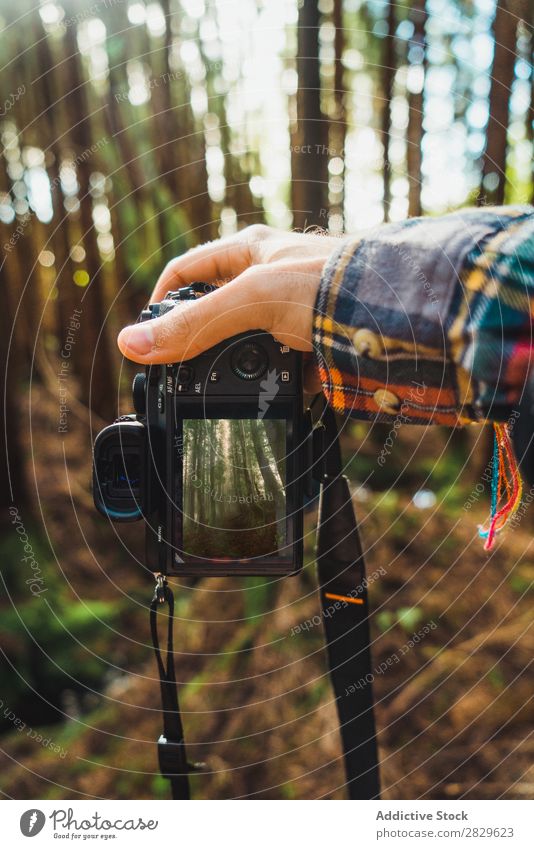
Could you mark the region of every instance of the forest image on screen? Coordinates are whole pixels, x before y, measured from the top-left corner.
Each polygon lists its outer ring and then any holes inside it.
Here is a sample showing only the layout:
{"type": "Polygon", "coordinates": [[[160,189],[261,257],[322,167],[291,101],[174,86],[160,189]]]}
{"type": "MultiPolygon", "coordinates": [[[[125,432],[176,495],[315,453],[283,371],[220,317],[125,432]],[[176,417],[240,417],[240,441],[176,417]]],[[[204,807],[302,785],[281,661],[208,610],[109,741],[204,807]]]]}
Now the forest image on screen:
{"type": "Polygon", "coordinates": [[[278,419],[190,419],[183,422],[183,551],[188,556],[217,559],[224,558],[237,559],[257,557],[285,557],[283,550],[287,543],[286,526],[286,421],[278,419]]]}

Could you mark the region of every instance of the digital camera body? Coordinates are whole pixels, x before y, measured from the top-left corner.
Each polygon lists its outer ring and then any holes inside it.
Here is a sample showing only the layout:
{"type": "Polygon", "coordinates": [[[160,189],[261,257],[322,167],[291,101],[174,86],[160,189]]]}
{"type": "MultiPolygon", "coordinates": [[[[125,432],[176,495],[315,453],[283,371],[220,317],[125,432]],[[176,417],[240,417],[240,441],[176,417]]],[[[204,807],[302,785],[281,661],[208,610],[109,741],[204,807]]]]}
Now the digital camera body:
{"type": "MultiPolygon", "coordinates": [[[[94,444],[93,472],[93,498],[98,511],[113,521],[144,520],[146,529],[146,567],[151,571],[175,576],[284,575],[297,573],[302,566],[303,480],[306,474],[308,435],[304,426],[301,355],[276,341],[266,332],[252,331],[232,337],[195,358],[179,363],[150,366],[133,380],[134,414],[122,417],[99,433],[94,444]]],[[[180,302],[202,296],[212,288],[199,283],[168,294],[161,303],[150,305],[140,320],[150,320],[172,309],[180,309],[180,302]]]]}

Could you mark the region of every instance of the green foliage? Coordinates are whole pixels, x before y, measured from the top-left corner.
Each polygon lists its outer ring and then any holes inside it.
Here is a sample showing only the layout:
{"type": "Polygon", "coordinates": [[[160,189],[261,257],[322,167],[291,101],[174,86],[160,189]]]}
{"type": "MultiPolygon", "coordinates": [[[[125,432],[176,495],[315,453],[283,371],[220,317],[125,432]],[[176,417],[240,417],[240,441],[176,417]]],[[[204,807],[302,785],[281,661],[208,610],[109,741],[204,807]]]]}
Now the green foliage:
{"type": "Polygon", "coordinates": [[[23,552],[19,539],[11,532],[0,542],[0,559],[5,565],[2,573],[4,588],[1,621],[2,642],[8,662],[4,662],[3,681],[9,697],[9,708],[18,715],[36,723],[39,719],[39,704],[27,700],[29,687],[50,703],[50,709],[61,704],[61,693],[65,690],[81,690],[100,687],[106,670],[106,659],[98,655],[99,647],[103,648],[102,638],[120,614],[121,606],[107,601],[84,601],[74,598],[68,586],[62,582],[54,561],[50,559],[46,542],[34,529],[26,528],[42,580],[40,595],[32,595],[26,581],[33,574],[21,559],[23,552]]]}
{"type": "Polygon", "coordinates": [[[422,609],[417,607],[402,607],[397,610],[397,620],[399,624],[406,632],[411,633],[416,630],[417,626],[421,623],[424,614],[422,609]]]}
{"type": "Polygon", "coordinates": [[[279,789],[281,798],[289,800],[298,799],[299,797],[297,788],[294,783],[290,782],[285,782],[279,789]]]}
{"type": "Polygon", "coordinates": [[[506,687],[506,680],[501,669],[497,665],[495,667],[489,670],[487,674],[487,678],[496,692],[501,693],[506,687]]]}
{"type": "Polygon", "coordinates": [[[169,781],[159,774],[153,776],[151,780],[151,796],[155,799],[169,799],[170,787],[169,781]]]}
{"type": "Polygon", "coordinates": [[[252,621],[262,616],[269,608],[274,596],[276,590],[275,585],[271,579],[258,578],[250,577],[243,580],[244,613],[245,619],[252,624],[252,621]]]}
{"type": "Polygon", "coordinates": [[[390,629],[394,623],[394,616],[391,610],[383,610],[375,614],[374,618],[380,630],[384,632],[390,629]]]}
{"type": "Polygon", "coordinates": [[[386,632],[395,625],[399,625],[403,631],[410,634],[415,631],[424,618],[424,611],[418,607],[399,607],[396,611],[386,610],[379,611],[375,616],[376,623],[382,632],[386,632]]]}
{"type": "Polygon", "coordinates": [[[511,588],[515,593],[522,595],[526,593],[534,591],[534,565],[526,563],[521,563],[515,568],[513,573],[508,580],[511,588]]]}

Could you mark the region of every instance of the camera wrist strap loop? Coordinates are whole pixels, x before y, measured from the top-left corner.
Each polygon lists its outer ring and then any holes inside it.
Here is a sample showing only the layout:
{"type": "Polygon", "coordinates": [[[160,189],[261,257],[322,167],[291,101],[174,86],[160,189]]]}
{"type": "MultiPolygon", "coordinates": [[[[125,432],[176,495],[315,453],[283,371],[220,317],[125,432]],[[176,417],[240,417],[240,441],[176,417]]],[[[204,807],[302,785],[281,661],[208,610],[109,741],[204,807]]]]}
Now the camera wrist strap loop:
{"type": "Polygon", "coordinates": [[[317,538],[317,564],[330,676],[335,695],[341,735],[349,799],[380,799],[380,783],[373,704],[372,673],[365,564],[357,524],[347,479],[343,474],[336,421],[332,408],[325,407],[322,420],[325,430],[325,445],[321,486],[317,538]]]}
{"type": "MultiPolygon", "coordinates": [[[[325,407],[322,418],[324,431],[323,472],[321,483],[317,536],[317,564],[330,676],[335,695],[341,735],[349,798],[356,800],[380,798],[380,786],[373,706],[372,675],[365,566],[358,529],[347,479],[343,475],[335,416],[329,407],[325,407]]],[[[188,773],[203,770],[204,764],[188,764],[180,714],[174,663],[173,630],[174,596],[163,575],[157,574],[155,591],[150,607],[150,628],[160,679],[164,732],[158,740],[158,751],[161,774],[170,781],[173,799],[190,799],[188,773]],[[166,603],[168,607],[168,628],[166,666],[163,661],[158,639],[157,612],[166,603]]]]}
{"type": "Polygon", "coordinates": [[[173,629],[174,607],[174,596],[163,575],[159,574],[156,576],[156,586],[150,606],[150,623],[151,635],[159,673],[163,716],[163,732],[158,741],[158,755],[161,774],[170,781],[173,799],[190,799],[188,773],[202,769],[202,764],[188,764],[180,712],[174,662],[173,629]],[[159,642],[157,624],[157,612],[166,603],[168,607],[168,618],[166,660],[166,668],[163,661],[159,642]]]}

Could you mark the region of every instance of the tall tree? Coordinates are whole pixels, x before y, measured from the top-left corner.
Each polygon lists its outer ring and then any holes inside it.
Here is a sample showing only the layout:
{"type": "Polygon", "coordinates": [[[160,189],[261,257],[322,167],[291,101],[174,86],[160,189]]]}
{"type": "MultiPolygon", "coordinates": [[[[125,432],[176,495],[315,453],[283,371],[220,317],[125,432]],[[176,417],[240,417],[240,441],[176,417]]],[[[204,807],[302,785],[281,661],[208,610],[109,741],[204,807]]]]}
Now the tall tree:
{"type": "Polygon", "coordinates": [[[321,18],[317,0],[302,0],[299,10],[297,41],[297,69],[298,81],[296,126],[292,134],[292,192],[293,222],[295,227],[302,228],[312,225],[325,227],[327,223],[328,191],[328,123],[321,109],[321,83],[319,49],[319,30],[321,18]]]}
{"type": "Polygon", "coordinates": [[[422,155],[424,100],[424,87],[426,72],[426,27],[427,17],[426,0],[413,0],[410,16],[414,29],[409,52],[412,56],[412,66],[420,69],[419,77],[415,79],[408,93],[407,159],[407,168],[409,185],[408,192],[408,216],[420,216],[422,212],[421,199],[422,177],[422,155]],[[413,62],[413,53],[417,61],[413,62]]]}
{"type": "MultiPolygon", "coordinates": [[[[332,16],[332,21],[335,30],[334,41],[334,92],[333,99],[334,107],[331,115],[330,144],[332,155],[337,156],[345,160],[345,147],[347,128],[347,116],[345,82],[345,70],[343,62],[343,55],[345,44],[345,34],[343,22],[343,0],[334,0],[332,16]]],[[[341,217],[341,230],[343,229],[344,217],[344,173],[339,192],[335,192],[335,210],[341,217]]]]}
{"type": "Polygon", "coordinates": [[[163,155],[163,165],[172,189],[174,201],[186,210],[190,226],[194,231],[194,242],[202,242],[214,237],[211,202],[207,190],[206,146],[203,129],[195,119],[191,105],[191,87],[186,73],[174,75],[170,62],[174,43],[173,29],[178,22],[181,10],[174,11],[170,0],[161,0],[166,24],[164,54],[164,65],[167,83],[155,88],[156,96],[161,96],[158,106],[156,122],[162,137],[158,143],[159,152],[163,155]]]}
{"type": "MultiPolygon", "coordinates": [[[[20,281],[16,279],[21,274],[20,266],[13,251],[9,250],[2,253],[0,264],[0,283],[2,294],[2,308],[0,312],[0,356],[3,398],[2,411],[0,418],[0,478],[3,482],[0,488],[0,526],[8,521],[7,508],[13,504],[19,511],[27,514],[30,503],[22,437],[21,416],[19,407],[23,360],[18,342],[19,335],[14,324],[17,306],[16,297],[21,290],[20,281]]],[[[14,234],[4,225],[0,223],[0,237],[2,245],[6,245],[14,234]]]]}
{"type": "Polygon", "coordinates": [[[486,142],[482,163],[481,186],[478,200],[479,204],[486,203],[503,204],[505,196],[507,145],[511,91],[514,75],[514,66],[516,61],[518,10],[514,0],[497,0],[497,6],[493,25],[494,49],[489,100],[489,117],[486,132],[486,142]]]}
{"type": "Polygon", "coordinates": [[[268,498],[272,498],[276,509],[277,517],[285,515],[285,500],[280,486],[280,482],[275,475],[268,457],[266,453],[265,434],[265,430],[262,422],[255,426],[257,422],[252,422],[250,430],[259,467],[264,484],[265,493],[268,498]]]}
{"type": "Polygon", "coordinates": [[[88,143],[92,138],[90,119],[90,111],[87,107],[86,83],[83,78],[81,62],[77,44],[75,28],[71,26],[66,29],[66,49],[69,57],[64,64],[70,84],[65,99],[70,118],[69,140],[73,150],[79,188],[79,200],[80,204],[79,221],[86,257],[85,263],[90,281],[81,298],[82,315],[78,348],[78,365],[81,378],[82,400],[103,418],[108,420],[114,417],[116,398],[113,363],[116,358],[111,356],[112,350],[106,324],[106,305],[104,277],[93,218],[93,205],[91,193],[91,172],[97,168],[90,160],[88,154],[88,143]]]}
{"type": "Polygon", "coordinates": [[[383,150],[383,202],[384,220],[388,222],[391,199],[391,170],[390,153],[391,115],[393,92],[396,70],[395,35],[397,17],[396,0],[388,0],[387,9],[387,29],[384,41],[382,60],[381,84],[383,103],[381,125],[381,134],[383,150]]]}
{"type": "MultiPolygon", "coordinates": [[[[51,41],[40,23],[38,30],[39,38],[36,46],[39,63],[42,72],[39,81],[43,110],[41,146],[47,151],[49,161],[48,170],[53,211],[52,231],[48,245],[53,251],[55,259],[59,334],[63,334],[74,309],[80,305],[73,280],[74,267],[70,257],[68,231],[69,224],[63,202],[60,174],[62,152],[61,141],[69,127],[62,102],[61,65],[52,54],[51,41]]],[[[78,352],[75,347],[72,360],[76,364],[78,352]]]]}

